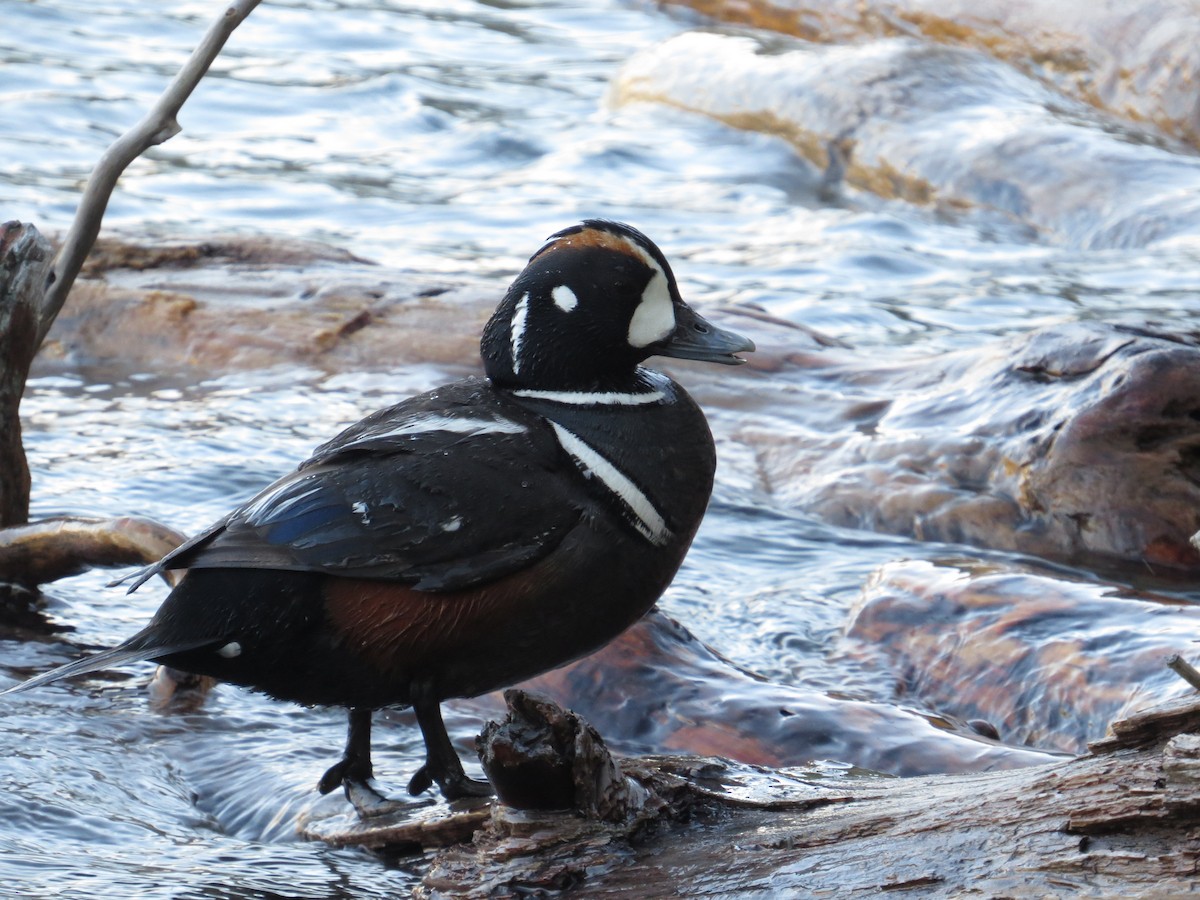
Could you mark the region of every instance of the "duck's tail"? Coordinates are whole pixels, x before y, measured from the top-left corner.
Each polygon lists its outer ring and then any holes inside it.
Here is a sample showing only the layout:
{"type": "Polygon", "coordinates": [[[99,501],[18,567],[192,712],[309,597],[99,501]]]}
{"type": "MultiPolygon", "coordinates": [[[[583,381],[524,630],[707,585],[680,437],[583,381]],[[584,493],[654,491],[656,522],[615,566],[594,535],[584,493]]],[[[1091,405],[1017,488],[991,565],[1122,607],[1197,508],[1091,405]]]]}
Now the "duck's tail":
{"type": "Polygon", "coordinates": [[[64,679],[97,671],[132,662],[158,659],[214,643],[211,639],[190,642],[183,644],[165,645],[155,640],[149,631],[143,631],[114,648],[66,664],[38,675],[0,692],[0,696],[22,692],[64,679]]]}

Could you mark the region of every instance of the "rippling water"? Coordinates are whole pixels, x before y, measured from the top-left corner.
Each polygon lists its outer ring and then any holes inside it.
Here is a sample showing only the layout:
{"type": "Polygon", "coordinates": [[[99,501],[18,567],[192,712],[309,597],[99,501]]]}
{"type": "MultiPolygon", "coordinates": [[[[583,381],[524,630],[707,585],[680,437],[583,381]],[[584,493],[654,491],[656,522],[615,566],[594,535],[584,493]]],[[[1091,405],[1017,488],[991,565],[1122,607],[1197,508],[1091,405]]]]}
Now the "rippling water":
{"type": "MultiPolygon", "coordinates": [[[[655,105],[608,106],[609,84],[630,54],[697,24],[691,16],[640,2],[318,2],[265,3],[242,26],[180,117],[184,133],[132,165],[115,193],[104,227],[131,237],[263,233],[321,239],[406,270],[504,283],[545,235],[587,214],[630,220],[655,238],[673,260],[685,295],[699,303],[753,303],[863,348],[894,355],[969,347],[998,335],[1074,319],[1196,321],[1195,260],[1187,248],[1085,251],[1042,244],[1026,231],[974,213],[952,216],[850,190],[833,203],[820,200],[821,178],[782,141],[655,105]]],[[[344,724],[338,712],[298,710],[230,689],[220,689],[200,711],[167,716],[147,708],[139,682],[118,680],[83,695],[59,686],[6,706],[1,736],[0,881],[24,896],[108,897],[392,896],[411,878],[367,855],[294,842],[290,813],[311,800],[311,784],[340,750],[344,724]]],[[[193,532],[290,467],[316,444],[368,410],[437,382],[440,372],[422,370],[360,375],[289,369],[217,377],[201,383],[113,369],[41,369],[23,407],[34,482],[34,513],[146,514],[193,532]]],[[[216,13],[217,4],[0,0],[0,212],[54,233],[68,226],[85,175],[108,143],[143,114],[216,13]]],[[[870,571],[897,557],[933,558],[946,548],[834,528],[751,501],[731,476],[720,480],[709,519],[664,606],[731,660],[773,678],[834,689],[859,676],[826,661],[823,654],[870,571]]],[[[54,586],[47,614],[82,645],[111,644],[128,634],[156,608],[164,589],[150,587],[128,598],[91,573],[54,586]]],[[[420,756],[411,728],[380,729],[377,769],[398,786],[420,756]]],[[[61,644],[6,641],[2,659],[15,676],[63,662],[77,651],[61,644]]],[[[478,723],[451,715],[451,729],[465,741],[478,723]]]]}

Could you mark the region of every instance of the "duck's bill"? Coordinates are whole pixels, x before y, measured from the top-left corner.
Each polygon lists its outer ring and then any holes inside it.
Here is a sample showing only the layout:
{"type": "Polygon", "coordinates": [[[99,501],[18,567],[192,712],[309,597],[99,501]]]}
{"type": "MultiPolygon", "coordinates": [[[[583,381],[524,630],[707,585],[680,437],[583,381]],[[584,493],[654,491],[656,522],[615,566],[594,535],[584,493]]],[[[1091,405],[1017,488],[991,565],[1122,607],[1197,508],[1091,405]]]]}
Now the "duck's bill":
{"type": "Polygon", "coordinates": [[[751,340],[734,332],[719,328],[709,322],[689,307],[677,304],[675,309],[676,323],[675,331],[661,344],[656,348],[656,355],[734,365],[743,364],[746,360],[733,354],[755,351],[755,344],[751,340]]]}

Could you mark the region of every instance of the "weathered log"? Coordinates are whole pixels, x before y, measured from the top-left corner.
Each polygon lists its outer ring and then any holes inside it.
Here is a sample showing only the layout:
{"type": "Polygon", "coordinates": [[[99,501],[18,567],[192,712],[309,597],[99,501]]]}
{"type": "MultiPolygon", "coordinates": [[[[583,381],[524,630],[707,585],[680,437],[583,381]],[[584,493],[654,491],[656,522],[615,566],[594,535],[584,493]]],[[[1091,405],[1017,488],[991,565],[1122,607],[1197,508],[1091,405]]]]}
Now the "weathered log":
{"type": "Polygon", "coordinates": [[[155,562],[186,539],[184,535],[150,519],[131,517],[106,518],[60,517],[0,530],[0,580],[28,587],[40,585],[96,567],[108,567],[155,562]]]}
{"type": "Polygon", "coordinates": [[[153,106],[138,123],[121,135],[103,154],[90,175],[71,226],[55,259],[52,273],[45,286],[46,302],[50,317],[38,334],[37,345],[42,342],[53,319],[61,309],[99,233],[104,213],[118,179],[131,162],[151,147],[162,143],[182,131],[176,118],[181,109],[222,49],[232,33],[250,14],[261,0],[232,0],[212,23],[199,44],[153,106]]]}
{"type": "MultiPolygon", "coordinates": [[[[0,528],[25,524],[28,518],[30,478],[22,442],[18,409],[31,362],[49,333],[99,233],[106,207],[119,177],[133,160],[151,147],[164,142],[181,130],[175,118],[230,36],[261,0],[231,0],[206,32],[202,40],[148,113],[106,150],[89,177],[74,218],[59,251],[51,261],[48,244],[33,227],[14,222],[0,226],[0,486],[0,528]]],[[[0,564],[0,580],[28,585],[49,579],[49,568],[36,575],[31,571],[7,570],[0,564]]],[[[103,551],[93,542],[87,546],[75,545],[84,564],[89,554],[111,553],[113,546],[103,551]]],[[[80,569],[66,559],[64,547],[54,564],[65,573],[80,569]]],[[[104,540],[115,546],[123,542],[120,530],[104,540]]],[[[16,540],[28,542],[29,534],[16,540]]],[[[39,552],[45,559],[45,544],[39,552]]]]}
{"type": "Polygon", "coordinates": [[[8,221],[0,226],[0,528],[27,522],[30,496],[30,475],[23,447],[19,408],[30,366],[40,342],[39,335],[47,315],[44,287],[51,260],[49,242],[31,225],[8,221]]]}
{"type": "MultiPolygon", "coordinates": [[[[620,772],[645,792],[645,800],[628,816],[609,821],[577,811],[514,811],[501,807],[470,813],[470,824],[479,830],[470,842],[447,848],[432,858],[417,897],[514,897],[576,887],[590,896],[877,896],[880,892],[907,891],[923,897],[1130,895],[1181,896],[1196,889],[1195,865],[1200,847],[1200,701],[1193,697],[1114,725],[1115,736],[1084,757],[1054,764],[986,774],[896,779],[789,770],[775,772],[704,758],[654,757],[620,760],[620,772]]],[[[400,831],[403,846],[412,849],[431,828],[425,823],[400,831]]],[[[374,847],[390,846],[371,837],[371,826],[363,826],[362,843],[374,847]]]]}

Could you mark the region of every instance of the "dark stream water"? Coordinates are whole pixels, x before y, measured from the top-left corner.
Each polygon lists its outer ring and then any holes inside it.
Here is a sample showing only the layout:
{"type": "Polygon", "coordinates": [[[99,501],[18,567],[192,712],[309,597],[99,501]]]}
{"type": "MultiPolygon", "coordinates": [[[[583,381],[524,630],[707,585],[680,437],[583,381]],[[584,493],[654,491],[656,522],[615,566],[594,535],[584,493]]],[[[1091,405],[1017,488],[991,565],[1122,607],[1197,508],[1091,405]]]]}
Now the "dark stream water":
{"type": "MultiPolygon", "coordinates": [[[[778,137],[735,130],[705,117],[650,103],[610,106],[609,86],[632,54],[699,24],[695,17],[642,2],[419,2],[297,0],[264,4],[237,33],[180,118],[184,133],[132,165],[114,196],[104,227],[127,237],[268,234],[320,239],[403,270],[502,287],[545,235],[588,214],[630,220],[655,238],[673,261],[685,295],[697,305],[753,303],[882,358],[963,349],[1040,325],[1078,320],[1200,322],[1193,292],[1200,261],[1188,241],[1145,249],[1081,249],[979,212],[955,216],[853,190],[822,201],[821,176],[778,137]]],[[[143,667],[123,677],[50,688],[4,702],[0,720],[0,891],[8,897],[395,897],[414,883],[409,864],[296,840],[295,815],[312,804],[314,781],[341,750],[343,714],[292,707],[221,687],[200,708],[163,713],[146,704],[143,667]]],[[[132,372],[117,362],[87,369],[44,365],[30,383],[23,411],[36,514],[146,514],[191,533],[285,471],[320,442],[367,411],[446,379],[437,369],[388,369],[362,374],[286,368],[190,380],[159,372],[132,372]]],[[[0,0],[0,213],[57,233],[68,225],[85,175],[109,141],[141,116],[217,12],[212,2],[0,0]]],[[[661,605],[727,658],[772,680],[832,690],[871,680],[827,652],[870,572],[896,559],[931,559],[963,550],[831,527],[753,495],[736,465],[725,465],[697,544],[661,605]]],[[[1,642],[5,684],[129,635],[153,612],[166,589],[153,584],[129,597],[95,572],[52,585],[45,614],[70,640],[1,642]]],[[[415,732],[400,713],[378,731],[376,769],[398,788],[421,756],[415,732]]],[[[462,743],[479,728],[476,718],[449,710],[448,725],[462,743]]],[[[712,425],[720,441],[736,425],[730,412],[717,412],[712,425]]]]}

